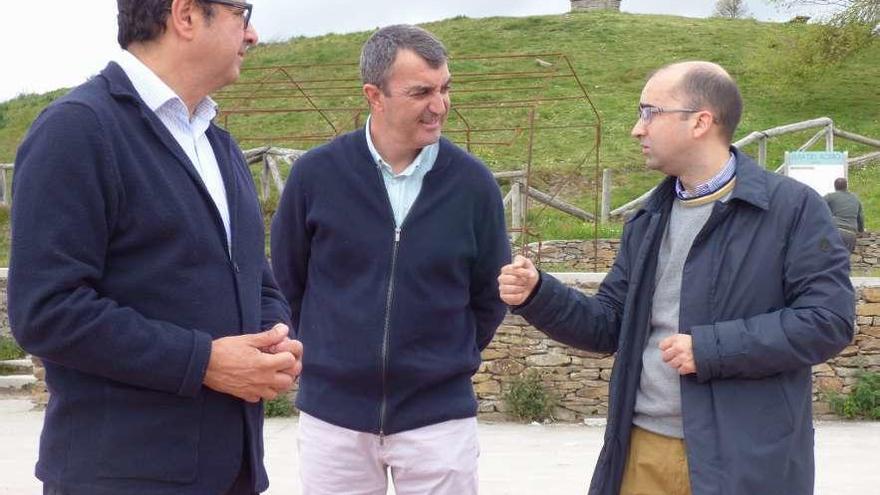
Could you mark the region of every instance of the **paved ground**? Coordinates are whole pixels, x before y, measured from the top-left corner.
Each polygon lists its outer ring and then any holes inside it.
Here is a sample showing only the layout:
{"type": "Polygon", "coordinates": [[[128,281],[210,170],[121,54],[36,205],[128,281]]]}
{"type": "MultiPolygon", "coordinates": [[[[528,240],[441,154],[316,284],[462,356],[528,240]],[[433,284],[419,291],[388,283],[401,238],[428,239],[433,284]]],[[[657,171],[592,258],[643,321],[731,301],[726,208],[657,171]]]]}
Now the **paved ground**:
{"type": "MultiPolygon", "coordinates": [[[[586,493],[586,485],[599,452],[603,430],[602,426],[568,425],[519,425],[505,424],[480,424],[481,454],[481,495],[557,495],[586,493]]],[[[816,452],[817,470],[816,495],[864,495],[878,492],[880,473],[877,450],[880,445],[880,423],[844,422],[821,422],[817,424],[816,452]]],[[[2,399],[0,403],[0,495],[37,495],[41,493],[40,485],[32,474],[37,452],[37,445],[43,413],[30,411],[30,401],[2,399]]],[[[266,428],[266,460],[272,485],[266,495],[299,495],[295,439],[297,419],[269,419],[266,428]]]]}

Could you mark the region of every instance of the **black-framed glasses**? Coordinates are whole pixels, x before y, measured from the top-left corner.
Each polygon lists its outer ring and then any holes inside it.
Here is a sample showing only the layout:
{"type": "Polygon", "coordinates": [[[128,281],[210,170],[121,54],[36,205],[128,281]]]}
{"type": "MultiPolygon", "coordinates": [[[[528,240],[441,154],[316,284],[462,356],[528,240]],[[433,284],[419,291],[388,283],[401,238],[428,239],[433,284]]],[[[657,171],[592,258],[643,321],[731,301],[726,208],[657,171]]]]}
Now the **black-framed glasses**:
{"type": "Polygon", "coordinates": [[[253,8],[252,4],[245,2],[240,2],[232,0],[203,0],[204,2],[218,4],[230,7],[242,11],[243,19],[243,27],[246,31],[248,27],[253,8]]]}
{"type": "Polygon", "coordinates": [[[646,124],[650,123],[655,114],[672,113],[696,113],[702,110],[688,109],[665,108],[661,107],[648,105],[640,105],[638,108],[638,120],[642,121],[646,124]]]}

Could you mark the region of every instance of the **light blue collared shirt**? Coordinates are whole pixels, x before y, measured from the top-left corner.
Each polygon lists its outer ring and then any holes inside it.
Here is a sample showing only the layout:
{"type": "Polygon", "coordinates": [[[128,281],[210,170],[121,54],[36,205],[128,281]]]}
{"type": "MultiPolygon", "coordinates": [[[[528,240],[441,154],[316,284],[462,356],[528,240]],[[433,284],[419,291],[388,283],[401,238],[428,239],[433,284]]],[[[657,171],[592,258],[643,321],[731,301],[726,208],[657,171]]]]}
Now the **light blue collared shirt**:
{"type": "Polygon", "coordinates": [[[434,166],[439,150],[439,142],[424,147],[411,163],[399,174],[395,175],[390,164],[383,159],[373,144],[370,133],[370,126],[371,118],[368,117],[365,129],[367,145],[383,179],[394,216],[396,226],[400,228],[421,190],[424,177],[434,166]]]}
{"type": "Polygon", "coordinates": [[[128,51],[123,50],[116,60],[145,104],[153,111],[185,153],[199,174],[219,213],[226,233],[227,243],[231,251],[231,231],[229,210],[225,187],[213,149],[206,135],[206,131],[217,112],[217,105],[210,97],[206,97],[198,103],[191,118],[188,109],[181,98],[147,66],[128,51]]]}
{"type": "Polygon", "coordinates": [[[693,191],[687,191],[681,183],[680,179],[676,178],[675,185],[676,195],[681,199],[690,199],[705,196],[718,190],[727,183],[730,179],[734,177],[736,165],[735,157],[732,152],[729,158],[720,172],[704,183],[697,185],[693,191]]]}

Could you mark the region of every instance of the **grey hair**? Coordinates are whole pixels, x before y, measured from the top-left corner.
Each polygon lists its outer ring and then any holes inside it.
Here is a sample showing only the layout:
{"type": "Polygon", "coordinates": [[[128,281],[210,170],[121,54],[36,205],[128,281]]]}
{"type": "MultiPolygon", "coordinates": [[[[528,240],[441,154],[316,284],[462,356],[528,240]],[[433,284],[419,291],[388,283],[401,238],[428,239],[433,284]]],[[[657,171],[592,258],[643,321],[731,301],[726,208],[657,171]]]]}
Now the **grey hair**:
{"type": "Polygon", "coordinates": [[[373,84],[385,92],[387,80],[398,52],[402,50],[411,50],[428,63],[431,68],[438,68],[447,62],[448,56],[446,48],[433,34],[416,26],[400,24],[385,27],[378,30],[367,40],[362,49],[360,60],[360,70],[363,84],[373,84]]]}

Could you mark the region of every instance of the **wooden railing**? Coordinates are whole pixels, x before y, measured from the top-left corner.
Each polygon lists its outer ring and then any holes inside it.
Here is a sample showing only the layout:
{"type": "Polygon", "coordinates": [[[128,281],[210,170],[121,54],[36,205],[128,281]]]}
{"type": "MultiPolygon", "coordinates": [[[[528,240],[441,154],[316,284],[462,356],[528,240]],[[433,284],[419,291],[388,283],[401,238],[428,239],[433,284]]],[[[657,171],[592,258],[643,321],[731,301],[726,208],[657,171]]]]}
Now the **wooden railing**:
{"type": "MultiPolygon", "coordinates": [[[[511,182],[510,188],[503,201],[506,209],[511,213],[511,230],[513,237],[518,238],[525,223],[526,195],[530,198],[584,221],[594,221],[594,215],[535,188],[530,186],[526,189],[524,178],[526,173],[522,170],[499,172],[493,174],[497,181],[502,182],[507,181],[511,182]]],[[[280,192],[285,184],[280,171],[279,163],[284,163],[291,166],[305,151],[270,147],[262,147],[245,151],[244,155],[249,165],[261,163],[262,169],[259,180],[260,196],[264,202],[271,197],[271,190],[273,186],[280,192]]]]}
{"type": "MultiPolygon", "coordinates": [[[[880,141],[836,128],[831,118],[824,117],[753,132],[732,144],[738,148],[758,144],[757,162],[763,167],[767,167],[767,147],[770,140],[776,137],[815,128],[820,129],[796,150],[801,151],[809,149],[824,138],[826,151],[832,151],[834,147],[834,136],[878,149],[860,156],[848,158],[849,167],[858,167],[880,159],[880,141]]],[[[507,171],[493,174],[498,182],[511,181],[511,186],[504,199],[505,206],[511,213],[511,230],[518,233],[525,221],[526,196],[588,223],[595,221],[595,215],[530,186],[526,190],[523,171],[507,171]]],[[[262,164],[259,180],[260,198],[265,201],[270,198],[273,187],[280,193],[283,189],[284,183],[279,165],[283,163],[290,166],[306,151],[272,147],[262,147],[243,151],[248,165],[262,164]]],[[[602,223],[609,217],[622,216],[640,207],[655,189],[650,189],[635,199],[609,212],[610,196],[610,171],[606,171],[602,180],[602,223]]],[[[13,164],[0,164],[0,204],[10,204],[13,164]]],[[[778,173],[783,169],[782,165],[774,170],[778,173]]]]}
{"type": "MultiPolygon", "coordinates": [[[[835,136],[865,145],[880,149],[880,140],[873,139],[838,129],[834,125],[833,120],[827,117],[814,119],[776,127],[762,131],[755,131],[732,144],[739,149],[757,143],[758,147],[757,162],[766,169],[767,163],[767,147],[770,140],[775,137],[815,128],[821,128],[796,151],[806,151],[824,138],[826,151],[833,151],[835,136]]],[[[656,189],[652,188],[637,198],[610,212],[610,216],[623,216],[639,208],[656,189]]],[[[848,159],[848,166],[855,167],[880,159],[880,151],[875,151],[861,156],[848,159]]],[[[784,165],[780,165],[774,172],[778,173],[783,169],[784,165]]]]}
{"type": "Polygon", "coordinates": [[[0,195],[0,204],[7,205],[7,206],[11,204],[12,174],[14,168],[14,164],[0,164],[0,195]]]}

